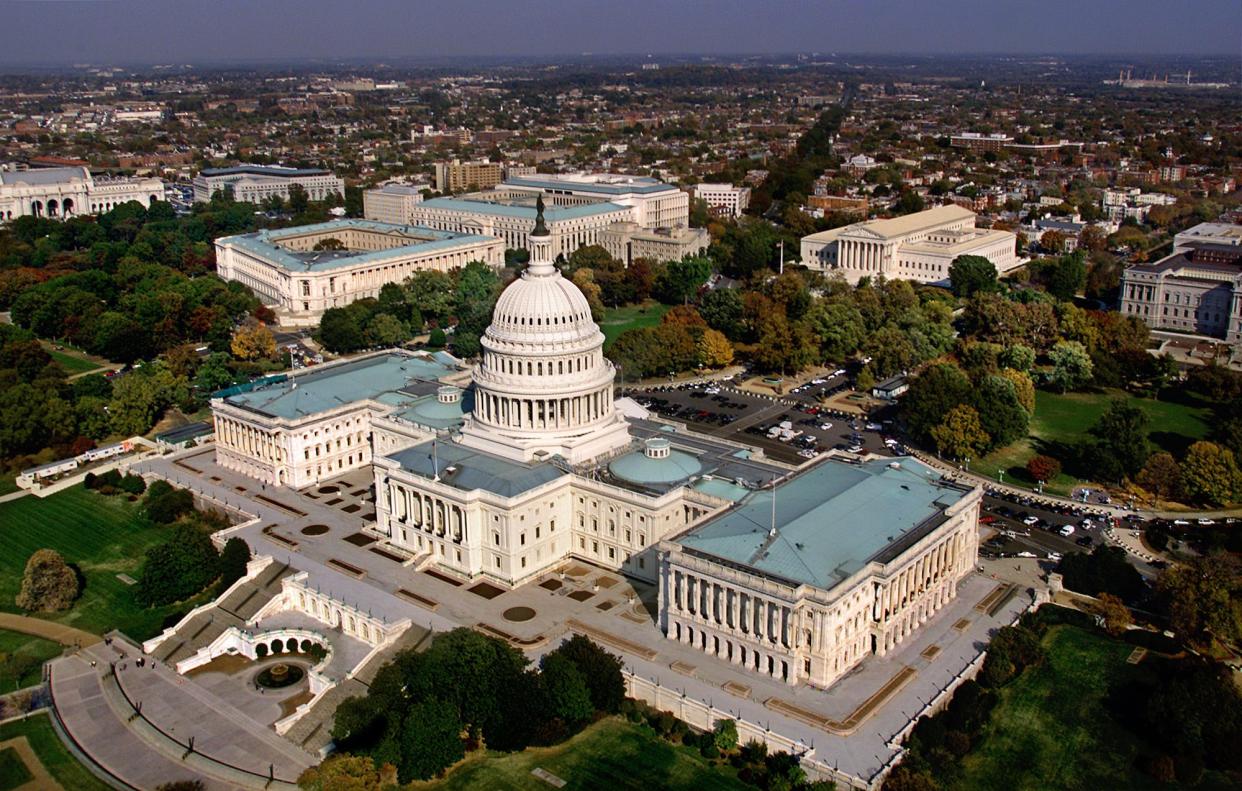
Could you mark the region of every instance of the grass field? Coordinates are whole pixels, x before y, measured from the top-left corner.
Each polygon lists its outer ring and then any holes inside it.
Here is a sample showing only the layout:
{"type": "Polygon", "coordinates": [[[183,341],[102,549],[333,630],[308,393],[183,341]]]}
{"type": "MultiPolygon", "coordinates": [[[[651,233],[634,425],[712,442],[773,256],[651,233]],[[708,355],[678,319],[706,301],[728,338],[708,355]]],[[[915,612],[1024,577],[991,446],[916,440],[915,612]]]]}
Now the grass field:
{"type": "Polygon", "coordinates": [[[12,493],[17,491],[19,487],[15,483],[16,473],[2,473],[0,476],[0,495],[12,493]]]}
{"type": "Polygon", "coordinates": [[[8,747],[0,750],[0,791],[11,791],[18,788],[33,779],[32,774],[14,748],[8,747]]]}
{"type": "Polygon", "coordinates": [[[650,791],[657,789],[677,791],[754,789],[737,779],[730,767],[714,768],[695,751],[665,742],[649,730],[616,717],[596,723],[565,743],[549,748],[535,748],[512,754],[486,754],[470,757],[441,780],[411,786],[436,791],[465,791],[469,789],[503,789],[507,791],[547,791],[551,786],[531,774],[532,769],[541,768],[566,781],[564,791],[595,789],[650,791]]]}
{"type": "Polygon", "coordinates": [[[21,688],[37,684],[41,678],[42,666],[44,662],[60,655],[62,651],[61,646],[55,642],[7,630],[0,630],[0,654],[16,655],[25,658],[25,667],[19,678],[14,678],[7,665],[0,665],[0,693],[6,693],[21,688]]]}
{"type": "MultiPolygon", "coordinates": [[[[1211,406],[1187,396],[1185,400],[1174,401],[1139,398],[1120,390],[1110,389],[1096,392],[1058,394],[1042,390],[1036,390],[1036,409],[1029,426],[1029,437],[998,450],[970,465],[973,471],[995,478],[1003,470],[1005,482],[1031,485],[1025,470],[1025,464],[1036,453],[1047,453],[1065,461],[1065,448],[1088,437],[1088,431],[1107,409],[1114,398],[1123,398],[1148,414],[1152,443],[1179,456],[1192,443],[1207,435],[1212,417],[1211,406]]],[[[1064,473],[1047,485],[1046,491],[1066,495],[1078,481],[1064,473]]]]}
{"type": "Polygon", "coordinates": [[[67,374],[72,375],[96,370],[102,368],[102,366],[90,360],[76,355],[70,354],[49,348],[48,352],[54,361],[60,364],[67,374]]]}
{"type": "Polygon", "coordinates": [[[618,308],[605,309],[600,325],[606,340],[606,344],[610,344],[625,330],[658,325],[665,312],[666,314],[670,307],[654,301],[649,301],[639,305],[634,305],[618,308]]]}
{"type": "Polygon", "coordinates": [[[69,611],[41,616],[97,634],[117,628],[138,641],[159,634],[168,615],[194,607],[194,602],[149,609],[140,607],[133,599],[133,588],[116,577],[123,572],[136,579],[145,549],[160,542],[167,534],[166,528],[154,526],[139,514],[137,505],[120,496],[106,497],[78,486],[42,499],[31,496],[0,504],[0,611],[19,612],[15,603],[26,561],[37,548],[57,549],[70,564],[76,564],[86,580],[81,596],[69,611]]]}
{"type": "MultiPolygon", "coordinates": [[[[1090,789],[1123,788],[1133,791],[1169,788],[1137,769],[1136,760],[1144,748],[1136,736],[1116,723],[1104,705],[1109,689],[1147,670],[1125,663],[1134,646],[1099,633],[1070,626],[1054,626],[1043,638],[1048,660],[1000,691],[1000,699],[978,745],[962,760],[960,778],[952,787],[964,791],[1042,791],[1046,789],[1090,789]]],[[[1211,772],[1201,788],[1220,788],[1211,772]]]]}
{"type": "MultiPolygon", "coordinates": [[[[0,725],[0,742],[16,737],[25,736],[33,750],[49,773],[66,791],[109,791],[109,787],[101,782],[76,760],[67,750],[55,732],[46,714],[38,714],[22,720],[0,725]]],[[[2,774],[0,774],[0,788],[4,788],[2,774]]]]}

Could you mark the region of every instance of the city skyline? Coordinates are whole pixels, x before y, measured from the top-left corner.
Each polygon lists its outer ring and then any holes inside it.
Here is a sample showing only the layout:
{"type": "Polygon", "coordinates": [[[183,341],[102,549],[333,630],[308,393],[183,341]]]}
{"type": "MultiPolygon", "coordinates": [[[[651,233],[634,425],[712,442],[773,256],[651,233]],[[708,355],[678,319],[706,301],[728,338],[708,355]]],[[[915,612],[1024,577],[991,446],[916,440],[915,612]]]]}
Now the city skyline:
{"type": "Polygon", "coordinates": [[[1174,29],[1162,22],[1168,6],[1150,1],[1077,4],[1061,0],[1028,7],[957,0],[931,6],[898,0],[875,6],[843,1],[814,7],[791,0],[776,0],[760,8],[732,1],[699,6],[659,0],[638,0],[625,6],[543,0],[520,4],[477,0],[410,13],[408,7],[393,0],[372,0],[347,6],[322,0],[254,4],[231,1],[206,5],[120,0],[113,2],[0,2],[12,35],[0,59],[6,65],[60,65],[107,62],[141,64],[300,61],[323,59],[420,59],[584,55],[754,54],[780,53],[952,55],[1021,54],[1108,55],[1237,55],[1242,20],[1233,4],[1208,0],[1196,1],[1174,29]]]}

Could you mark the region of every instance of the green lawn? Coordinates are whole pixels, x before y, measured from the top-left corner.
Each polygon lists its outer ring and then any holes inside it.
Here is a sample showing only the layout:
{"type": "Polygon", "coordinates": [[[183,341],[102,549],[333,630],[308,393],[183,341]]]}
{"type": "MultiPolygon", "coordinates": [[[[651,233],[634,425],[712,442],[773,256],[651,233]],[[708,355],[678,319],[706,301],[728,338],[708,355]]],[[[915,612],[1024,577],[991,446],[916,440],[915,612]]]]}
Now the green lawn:
{"type": "Polygon", "coordinates": [[[755,789],[737,779],[731,767],[714,768],[695,751],[663,741],[649,729],[618,718],[610,718],[596,723],[565,743],[549,748],[535,748],[512,754],[486,754],[470,757],[441,780],[412,786],[439,791],[486,789],[490,791],[547,791],[552,787],[530,773],[534,768],[541,768],[566,781],[565,791],[604,789],[611,791],[632,791],[720,789],[725,791],[755,789]]]}
{"type": "Polygon", "coordinates": [[[15,749],[11,747],[0,749],[0,791],[10,791],[23,785],[31,780],[33,776],[15,749]]]}
{"type": "Polygon", "coordinates": [[[617,308],[605,309],[600,325],[606,340],[606,344],[610,344],[625,330],[657,325],[665,313],[669,310],[669,306],[653,301],[648,301],[640,305],[633,305],[617,308]]]}
{"type": "MultiPolygon", "coordinates": [[[[1006,482],[1031,486],[1024,468],[1027,461],[1038,452],[1047,453],[1064,461],[1066,448],[1088,437],[1088,431],[1107,409],[1114,398],[1123,398],[1148,414],[1152,442],[1159,447],[1179,455],[1193,442],[1207,436],[1212,418],[1211,406],[1188,395],[1176,401],[1140,398],[1116,389],[1091,392],[1059,394],[1043,390],[1036,390],[1036,409],[1030,423],[1029,437],[1002,448],[973,463],[970,469],[994,478],[1003,470],[1006,482]]],[[[1050,493],[1067,494],[1078,481],[1063,473],[1046,487],[1050,493]]]]}
{"type": "Polygon", "coordinates": [[[54,361],[60,364],[67,374],[72,375],[96,370],[103,367],[99,364],[79,356],[70,354],[52,349],[47,350],[54,361]]]}
{"type": "Polygon", "coordinates": [[[78,486],[42,499],[31,496],[0,504],[0,611],[19,612],[15,603],[26,561],[39,548],[53,548],[80,569],[86,581],[81,597],[69,611],[43,616],[97,634],[117,628],[138,641],[159,634],[168,615],[192,608],[196,601],[151,609],[140,607],[133,599],[133,588],[116,577],[123,572],[136,579],[145,549],[164,540],[168,528],[156,527],[139,514],[137,504],[128,502],[124,495],[106,497],[78,486]]]}
{"type": "Polygon", "coordinates": [[[16,473],[0,473],[0,496],[18,491],[19,487],[15,483],[16,473]]]}
{"type": "MultiPolygon", "coordinates": [[[[0,742],[25,735],[33,750],[49,773],[66,791],[109,791],[109,787],[101,782],[72,756],[58,737],[46,714],[39,714],[0,726],[0,742]]],[[[8,788],[4,783],[4,769],[0,767],[0,788],[8,788]]]]}
{"type": "Polygon", "coordinates": [[[62,652],[61,646],[55,642],[15,632],[0,629],[0,654],[19,657],[20,677],[14,677],[11,666],[7,663],[0,664],[0,693],[6,693],[21,688],[37,684],[41,678],[42,666],[45,661],[59,656],[62,652]]]}
{"type": "MultiPolygon", "coordinates": [[[[1047,789],[1084,789],[1124,788],[1133,791],[1169,788],[1137,769],[1136,762],[1144,748],[1136,735],[1117,724],[1104,705],[1110,688],[1148,671],[1142,666],[1125,663],[1134,647],[1098,632],[1065,625],[1052,627],[1043,639],[1048,660],[1005,687],[977,746],[962,760],[960,776],[952,787],[964,791],[1043,791],[1047,789]]],[[[1217,788],[1215,773],[1208,773],[1202,788],[1217,788]]]]}

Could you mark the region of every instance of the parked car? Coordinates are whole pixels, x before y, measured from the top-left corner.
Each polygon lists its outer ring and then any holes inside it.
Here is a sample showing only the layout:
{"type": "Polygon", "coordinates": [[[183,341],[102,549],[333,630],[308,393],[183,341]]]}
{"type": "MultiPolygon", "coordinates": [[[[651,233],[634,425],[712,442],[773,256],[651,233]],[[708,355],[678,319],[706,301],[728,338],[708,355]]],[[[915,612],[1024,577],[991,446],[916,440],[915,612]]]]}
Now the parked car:
{"type": "Polygon", "coordinates": [[[1066,524],[1057,532],[1062,536],[1067,537],[1071,535],[1075,532],[1075,526],[1066,524]]]}

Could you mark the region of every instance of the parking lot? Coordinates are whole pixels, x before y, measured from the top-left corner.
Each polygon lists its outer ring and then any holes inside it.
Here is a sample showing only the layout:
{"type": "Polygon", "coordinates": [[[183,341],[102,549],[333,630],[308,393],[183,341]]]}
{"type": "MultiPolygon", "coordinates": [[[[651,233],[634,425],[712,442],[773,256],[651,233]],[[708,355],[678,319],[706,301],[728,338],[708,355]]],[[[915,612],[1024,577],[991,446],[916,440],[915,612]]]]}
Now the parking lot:
{"type": "Polygon", "coordinates": [[[626,394],[661,417],[685,423],[696,431],[761,448],[768,457],[781,462],[800,464],[830,449],[858,452],[893,453],[885,443],[882,424],[869,424],[858,416],[823,408],[819,401],[850,388],[847,377],[842,374],[828,379],[822,379],[781,397],[763,396],[737,390],[729,382],[670,385],[628,390],[626,394]]]}

